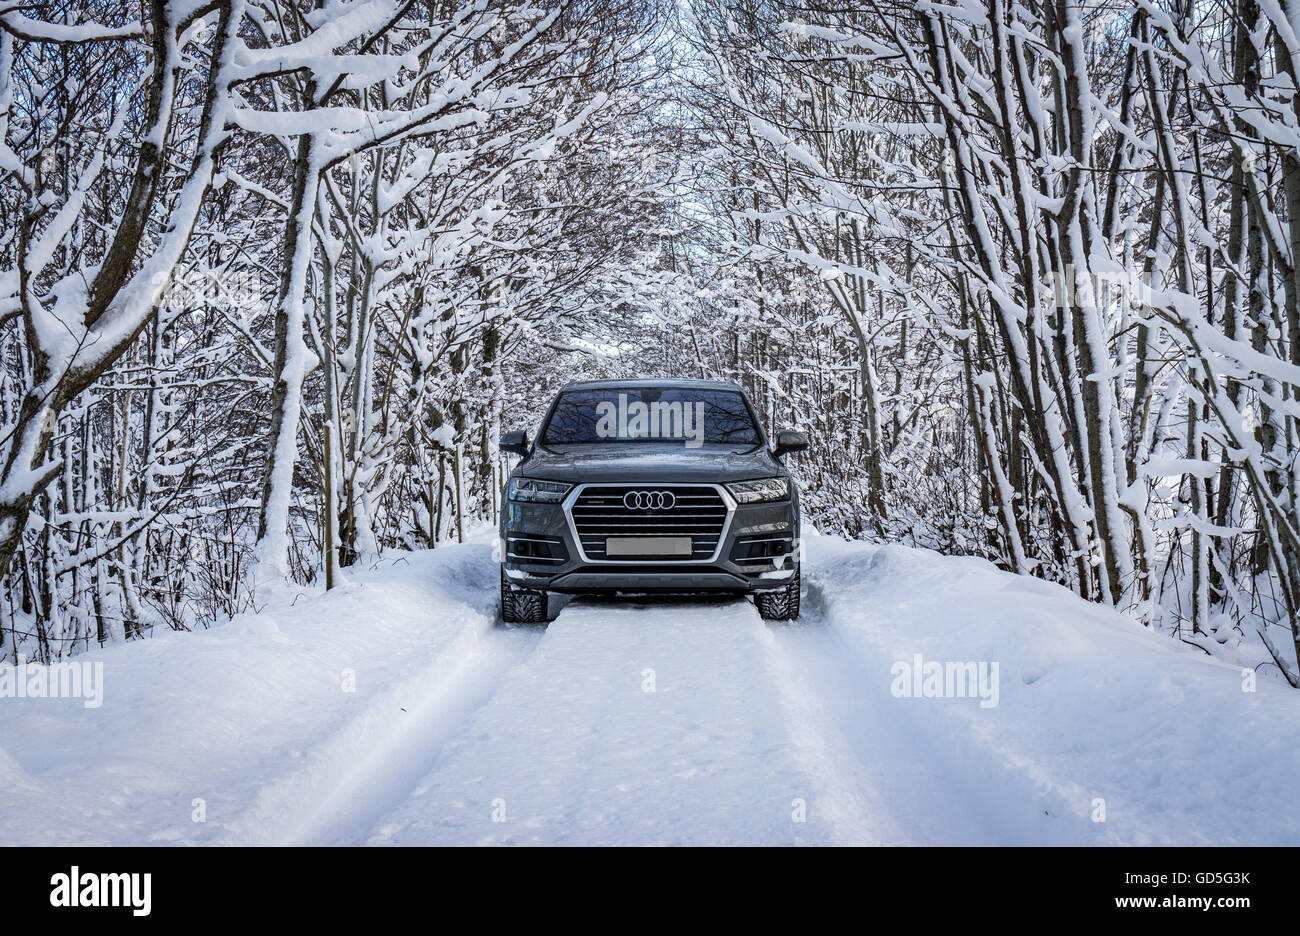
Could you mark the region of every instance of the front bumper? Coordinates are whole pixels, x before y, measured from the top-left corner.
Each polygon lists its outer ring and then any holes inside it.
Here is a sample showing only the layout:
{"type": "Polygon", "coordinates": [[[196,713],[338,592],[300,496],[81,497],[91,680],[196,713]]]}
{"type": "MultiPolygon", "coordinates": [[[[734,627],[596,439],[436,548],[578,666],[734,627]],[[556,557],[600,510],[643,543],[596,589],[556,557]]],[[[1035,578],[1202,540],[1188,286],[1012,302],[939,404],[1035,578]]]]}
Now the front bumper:
{"type": "Polygon", "coordinates": [[[738,505],[726,494],[729,511],[717,548],[707,559],[593,560],[581,552],[570,513],[572,497],[563,504],[542,504],[505,501],[500,531],[501,556],[506,579],[516,586],[570,594],[613,593],[750,593],[783,587],[794,578],[798,531],[798,500],[738,505]]]}

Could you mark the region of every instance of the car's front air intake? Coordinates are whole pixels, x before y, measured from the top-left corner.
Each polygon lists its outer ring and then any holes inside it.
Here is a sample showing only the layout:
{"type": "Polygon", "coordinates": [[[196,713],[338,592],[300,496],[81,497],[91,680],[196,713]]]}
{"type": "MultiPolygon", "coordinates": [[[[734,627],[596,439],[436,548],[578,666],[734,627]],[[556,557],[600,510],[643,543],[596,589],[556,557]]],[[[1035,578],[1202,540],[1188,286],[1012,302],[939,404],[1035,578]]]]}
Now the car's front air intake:
{"type": "Polygon", "coordinates": [[[710,560],[716,552],[728,517],[729,507],[718,487],[713,485],[591,485],[582,486],[568,509],[583,552],[589,560],[619,561],[644,557],[659,562],[710,560]],[[609,549],[608,540],[615,540],[615,549],[609,549]]]}

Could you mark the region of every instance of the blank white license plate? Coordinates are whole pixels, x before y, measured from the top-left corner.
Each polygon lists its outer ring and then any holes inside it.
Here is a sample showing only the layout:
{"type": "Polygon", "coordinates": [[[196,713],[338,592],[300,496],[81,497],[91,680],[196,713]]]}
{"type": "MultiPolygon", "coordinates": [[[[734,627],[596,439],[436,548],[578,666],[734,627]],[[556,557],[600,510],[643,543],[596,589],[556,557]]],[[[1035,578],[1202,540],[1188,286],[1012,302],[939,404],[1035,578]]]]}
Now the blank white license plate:
{"type": "Polygon", "coordinates": [[[689,556],[692,552],[692,537],[647,536],[645,537],[612,537],[606,539],[606,556],[689,556]]]}

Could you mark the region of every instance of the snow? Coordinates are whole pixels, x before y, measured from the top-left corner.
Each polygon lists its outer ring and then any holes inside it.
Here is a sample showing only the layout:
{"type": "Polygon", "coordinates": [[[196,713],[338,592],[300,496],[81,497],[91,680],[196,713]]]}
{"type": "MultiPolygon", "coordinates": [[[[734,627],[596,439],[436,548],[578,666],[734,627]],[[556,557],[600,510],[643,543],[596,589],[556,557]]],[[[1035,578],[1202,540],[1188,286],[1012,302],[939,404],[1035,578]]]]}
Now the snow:
{"type": "Polygon", "coordinates": [[[1300,720],[1288,687],[1261,671],[1256,692],[1243,692],[1243,671],[1039,580],[1004,573],[982,561],[810,535],[805,546],[805,617],[796,625],[764,623],[748,601],[572,601],[548,628],[505,629],[495,622],[496,571],[487,530],[464,544],[391,557],[367,569],[349,569],[349,584],[327,593],[280,593],[271,604],[210,630],[113,645],[78,659],[103,665],[103,705],[88,709],[77,699],[0,699],[0,842],[11,844],[243,843],[254,844],[925,844],[1297,843],[1300,823],[1287,798],[1300,765],[1300,720]],[[898,697],[892,669],[919,656],[929,661],[998,663],[996,706],[974,698],[898,697]]]}
{"type": "Polygon", "coordinates": [[[144,29],[137,20],[120,27],[112,27],[90,22],[71,25],[45,22],[11,10],[0,14],[6,28],[25,38],[52,43],[77,43],[135,39],[144,37],[144,29]]]}
{"type": "Polygon", "coordinates": [[[264,507],[264,534],[259,538],[256,556],[263,586],[275,588],[288,579],[289,561],[289,526],[290,506],[293,496],[293,476],[298,453],[298,434],[303,412],[301,405],[303,382],[310,369],[304,327],[306,317],[305,298],[315,236],[312,223],[321,176],[317,169],[321,144],[312,136],[305,147],[309,168],[304,171],[305,183],[296,204],[291,207],[296,235],[289,264],[287,285],[279,300],[287,323],[284,359],[276,378],[285,384],[284,402],[271,456],[270,481],[264,507]]]}

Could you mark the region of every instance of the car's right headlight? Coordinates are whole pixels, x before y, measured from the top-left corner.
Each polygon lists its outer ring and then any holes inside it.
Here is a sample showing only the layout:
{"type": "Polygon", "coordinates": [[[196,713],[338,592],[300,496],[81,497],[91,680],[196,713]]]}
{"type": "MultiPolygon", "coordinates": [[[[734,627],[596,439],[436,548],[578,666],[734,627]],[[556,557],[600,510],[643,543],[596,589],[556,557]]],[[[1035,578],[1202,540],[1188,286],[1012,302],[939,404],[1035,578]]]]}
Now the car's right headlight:
{"type": "Polygon", "coordinates": [[[738,503],[752,503],[783,500],[789,496],[789,479],[774,477],[749,481],[727,483],[726,486],[738,503]]]}
{"type": "Polygon", "coordinates": [[[555,482],[529,478],[512,478],[509,483],[508,498],[512,501],[517,501],[543,503],[560,503],[572,487],[570,483],[555,482]]]}

